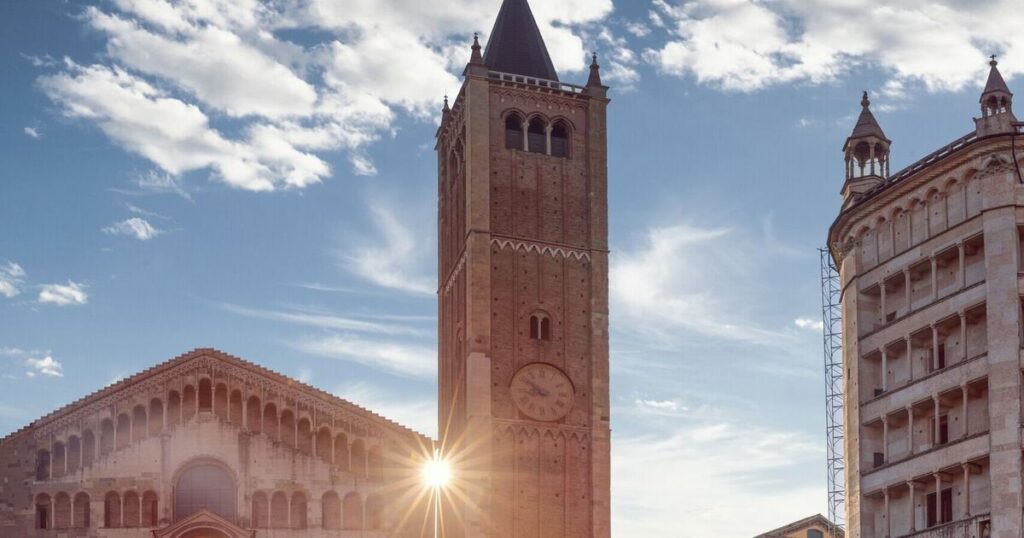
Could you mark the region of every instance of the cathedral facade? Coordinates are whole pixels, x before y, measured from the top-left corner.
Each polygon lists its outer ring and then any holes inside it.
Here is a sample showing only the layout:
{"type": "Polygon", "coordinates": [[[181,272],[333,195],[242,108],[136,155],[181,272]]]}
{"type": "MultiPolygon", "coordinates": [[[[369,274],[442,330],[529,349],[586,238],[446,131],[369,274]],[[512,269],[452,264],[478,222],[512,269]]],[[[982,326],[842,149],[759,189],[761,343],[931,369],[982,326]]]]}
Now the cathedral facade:
{"type": "Polygon", "coordinates": [[[829,233],[829,244],[840,274],[844,371],[845,471],[847,535],[860,538],[918,537],[927,538],[1014,538],[1024,535],[1022,516],[1022,431],[1024,332],[1024,181],[1016,143],[1022,129],[1012,110],[1012,96],[993,59],[973,130],[900,171],[889,173],[890,142],[872,113],[866,91],[860,116],[845,146],[845,177],[842,208],[829,233]]]}
{"type": "Polygon", "coordinates": [[[463,86],[450,108],[447,99],[437,134],[438,176],[439,440],[434,440],[320,390],[216,350],[199,349],[129,377],[46,416],[0,440],[0,538],[47,537],[276,538],[325,536],[348,538],[421,537],[603,538],[610,536],[610,470],[606,128],[607,89],[601,82],[596,55],[584,87],[560,82],[526,0],[504,0],[485,52],[475,38],[463,86]],[[427,488],[421,475],[424,464],[438,455],[451,466],[453,480],[443,488],[427,488]]]}

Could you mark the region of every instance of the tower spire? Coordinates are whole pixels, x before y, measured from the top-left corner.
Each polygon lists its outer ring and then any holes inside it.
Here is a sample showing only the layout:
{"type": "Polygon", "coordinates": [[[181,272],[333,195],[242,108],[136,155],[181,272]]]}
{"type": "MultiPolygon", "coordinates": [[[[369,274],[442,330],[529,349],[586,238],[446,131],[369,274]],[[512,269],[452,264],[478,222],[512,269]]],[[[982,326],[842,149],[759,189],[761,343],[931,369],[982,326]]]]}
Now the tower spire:
{"type": "Polygon", "coordinates": [[[503,0],[502,4],[493,28],[490,34],[483,60],[490,70],[506,73],[557,81],[558,77],[540,31],[527,0],[503,0]]]}
{"type": "Polygon", "coordinates": [[[980,136],[1010,132],[1016,128],[1012,125],[1017,121],[1012,111],[1012,93],[1009,89],[997,66],[996,56],[992,55],[989,62],[990,68],[985,87],[979,99],[982,116],[976,119],[976,131],[980,136]]]}
{"type": "Polygon", "coordinates": [[[843,146],[845,157],[845,174],[846,178],[843,189],[844,205],[853,203],[859,196],[885,181],[889,174],[889,154],[891,142],[886,136],[870,109],[870,100],[866,89],[862,95],[861,103],[862,109],[852,132],[843,146]]]}

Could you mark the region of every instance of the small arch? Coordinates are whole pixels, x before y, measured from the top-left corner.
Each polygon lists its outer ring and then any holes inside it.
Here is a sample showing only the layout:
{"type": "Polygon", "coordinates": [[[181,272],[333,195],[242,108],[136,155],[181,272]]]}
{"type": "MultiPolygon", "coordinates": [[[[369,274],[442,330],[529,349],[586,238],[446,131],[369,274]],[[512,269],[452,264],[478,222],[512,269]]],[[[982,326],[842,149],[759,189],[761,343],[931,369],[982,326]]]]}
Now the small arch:
{"type": "Polygon", "coordinates": [[[294,414],[290,409],[286,409],[281,412],[280,423],[280,438],[283,443],[290,447],[295,447],[296,443],[296,435],[294,414]]]}
{"type": "Polygon", "coordinates": [[[239,426],[243,425],[243,406],[242,393],[237,390],[231,392],[229,400],[229,413],[228,420],[232,423],[239,426]]]}
{"type": "Polygon", "coordinates": [[[139,442],[146,437],[148,430],[147,415],[146,408],[142,405],[138,405],[134,407],[132,416],[131,441],[133,443],[139,442]]]}
{"type": "Polygon", "coordinates": [[[119,493],[111,491],[107,493],[104,499],[104,528],[121,528],[121,503],[119,493]]]}
{"type": "Polygon", "coordinates": [[[173,480],[174,488],[173,510],[175,520],[179,520],[205,509],[230,521],[234,521],[236,514],[236,479],[229,467],[216,460],[201,458],[187,463],[177,472],[173,480]]]}
{"type": "Polygon", "coordinates": [[[82,436],[82,455],[81,459],[83,467],[91,466],[95,460],[96,455],[95,436],[92,430],[85,430],[82,436]]]}
{"type": "Polygon", "coordinates": [[[105,456],[111,453],[114,448],[114,428],[112,420],[108,418],[103,420],[101,424],[100,451],[100,456],[105,456]]]}
{"type": "Polygon", "coordinates": [[[322,511],[322,527],[327,530],[341,530],[341,503],[337,494],[331,490],[323,494],[321,503],[322,511]]]}
{"type": "Polygon", "coordinates": [[[551,155],[555,157],[569,157],[570,151],[570,131],[567,123],[563,120],[558,120],[554,122],[551,132],[551,155]]]}
{"type": "Polygon", "coordinates": [[[383,504],[380,497],[375,494],[371,494],[367,499],[365,509],[365,528],[369,530],[383,530],[384,526],[383,521],[383,504]]]}
{"type": "Polygon", "coordinates": [[[227,385],[220,383],[216,385],[214,390],[213,411],[221,420],[227,421],[229,417],[228,400],[228,394],[227,385]]]}
{"type": "Polygon", "coordinates": [[[85,492],[80,492],[74,496],[73,511],[73,524],[75,528],[88,528],[91,526],[90,505],[90,498],[85,492]]]}
{"type": "Polygon", "coordinates": [[[527,131],[527,151],[534,153],[547,154],[547,127],[543,119],[536,116],[529,120],[527,131]]]}
{"type": "Polygon", "coordinates": [[[54,527],[58,529],[66,529],[71,528],[72,508],[70,496],[65,492],[58,492],[54,498],[54,527]]]}
{"type": "Polygon", "coordinates": [[[307,504],[305,495],[301,492],[295,492],[292,496],[291,502],[290,517],[291,528],[296,529],[305,529],[307,526],[307,504]]]}
{"type": "Polygon", "coordinates": [[[213,386],[210,379],[205,377],[199,380],[198,392],[199,404],[199,411],[211,411],[213,407],[213,386]]]}
{"type": "Polygon", "coordinates": [[[261,423],[261,412],[262,406],[259,398],[255,396],[251,396],[247,401],[246,406],[246,424],[249,431],[256,433],[262,432],[261,423]]]}
{"type": "Polygon", "coordinates": [[[357,439],[351,444],[350,464],[352,473],[359,477],[366,477],[366,467],[367,463],[365,445],[363,439],[357,439]]]}
{"type": "Polygon", "coordinates": [[[505,119],[505,145],[506,149],[520,150],[524,150],[524,145],[523,126],[524,122],[522,116],[516,112],[510,112],[505,119]]]}
{"type": "Polygon", "coordinates": [[[252,502],[252,523],[254,528],[269,528],[269,502],[266,494],[261,491],[254,494],[252,502]]]}
{"type": "Polygon", "coordinates": [[[51,477],[59,477],[63,476],[66,463],[66,449],[64,444],[59,441],[53,444],[52,462],[51,469],[51,477]]]}
{"type": "Polygon", "coordinates": [[[158,495],[153,491],[146,491],[142,497],[142,526],[152,528],[158,526],[159,509],[158,502],[158,495]]]}
{"type": "Polygon", "coordinates": [[[286,496],[282,491],[277,491],[272,495],[270,513],[270,528],[288,528],[288,520],[289,504],[286,496]]]}
{"type": "Polygon", "coordinates": [[[530,338],[534,340],[543,341],[547,341],[551,339],[551,324],[549,316],[543,312],[536,312],[531,314],[529,322],[530,338]]]}
{"type": "Polygon", "coordinates": [[[313,443],[310,420],[304,417],[299,420],[297,430],[297,448],[301,451],[312,456],[312,447],[313,443]]]}
{"type": "Polygon", "coordinates": [[[150,403],[148,421],[148,430],[149,436],[154,437],[159,436],[163,429],[164,417],[164,409],[163,402],[158,398],[153,398],[150,403]]]}
{"type": "Polygon", "coordinates": [[[41,529],[48,529],[52,528],[52,501],[49,495],[44,493],[37,496],[35,502],[35,514],[36,528],[41,529]]]}
{"type": "Polygon", "coordinates": [[[45,449],[39,449],[36,454],[35,477],[37,481],[49,480],[50,476],[50,452],[45,449]]]}
{"type": "Polygon", "coordinates": [[[176,391],[171,391],[168,396],[167,413],[167,423],[169,427],[173,427],[179,424],[180,422],[182,407],[181,395],[176,391]]]}
{"type": "Polygon", "coordinates": [[[129,491],[124,494],[123,499],[122,517],[123,519],[122,526],[126,528],[136,528],[140,527],[141,504],[141,500],[137,492],[133,491],[129,491]]]}
{"type": "Polygon", "coordinates": [[[264,408],[262,428],[262,431],[275,440],[278,439],[278,425],[277,408],[274,403],[267,403],[264,408]]]}
{"type": "Polygon", "coordinates": [[[343,504],[343,530],[361,530],[363,527],[363,503],[359,493],[351,492],[344,497],[343,504]]]}
{"type": "Polygon", "coordinates": [[[69,438],[67,446],[67,470],[72,473],[77,471],[82,458],[81,445],[81,441],[79,437],[74,435],[69,438]]]}
{"type": "Polygon", "coordinates": [[[116,445],[116,449],[120,450],[129,446],[131,441],[131,417],[125,413],[117,416],[116,445]]]}
{"type": "Polygon", "coordinates": [[[327,463],[331,463],[332,457],[332,442],[330,430],[326,427],[323,427],[318,430],[316,438],[316,451],[319,458],[327,463]]]}
{"type": "Polygon", "coordinates": [[[335,436],[334,451],[334,464],[342,470],[348,471],[350,469],[349,448],[347,437],[345,433],[340,433],[335,436]]]}
{"type": "Polygon", "coordinates": [[[186,385],[183,391],[182,403],[183,419],[186,421],[191,419],[196,414],[196,391],[194,386],[190,385],[186,385]]]}

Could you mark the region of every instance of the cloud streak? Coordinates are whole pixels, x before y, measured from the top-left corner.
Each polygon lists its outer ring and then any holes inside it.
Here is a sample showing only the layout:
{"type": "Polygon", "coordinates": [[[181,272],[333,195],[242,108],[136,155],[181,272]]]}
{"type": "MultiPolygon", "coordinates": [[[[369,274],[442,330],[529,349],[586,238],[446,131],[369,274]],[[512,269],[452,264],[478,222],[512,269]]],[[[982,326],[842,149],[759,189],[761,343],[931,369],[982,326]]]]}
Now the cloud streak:
{"type": "Polygon", "coordinates": [[[163,231],[158,229],[153,226],[145,219],[138,217],[133,217],[122,221],[113,223],[101,230],[108,235],[115,235],[130,236],[142,241],[146,241],[154,238],[163,233],[163,231]]]}
{"type": "Polygon", "coordinates": [[[25,271],[19,264],[8,261],[0,266],[0,295],[9,299],[19,295],[26,275],[25,271]]]}
{"type": "Polygon", "coordinates": [[[40,286],[40,290],[37,301],[42,304],[50,304],[63,307],[63,306],[82,305],[87,303],[89,297],[85,290],[85,285],[68,280],[67,284],[48,284],[40,286]]]}

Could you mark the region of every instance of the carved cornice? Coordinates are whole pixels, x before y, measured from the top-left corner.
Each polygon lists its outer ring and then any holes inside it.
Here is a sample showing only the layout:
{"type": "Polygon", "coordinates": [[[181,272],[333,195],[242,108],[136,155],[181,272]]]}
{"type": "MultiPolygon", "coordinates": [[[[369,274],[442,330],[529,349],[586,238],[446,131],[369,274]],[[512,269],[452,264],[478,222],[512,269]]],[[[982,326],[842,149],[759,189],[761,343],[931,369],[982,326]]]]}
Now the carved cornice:
{"type": "Polygon", "coordinates": [[[496,435],[511,435],[519,437],[523,435],[541,437],[548,435],[555,437],[561,436],[567,439],[585,442],[590,440],[591,432],[590,428],[553,423],[526,422],[514,420],[495,418],[493,427],[496,435]]]}
{"type": "Polygon", "coordinates": [[[585,260],[589,262],[591,258],[589,251],[564,245],[558,245],[504,238],[491,238],[491,245],[496,246],[501,250],[510,249],[516,251],[521,251],[527,253],[535,252],[539,254],[566,259],[572,258],[578,260],[585,260]]]}

